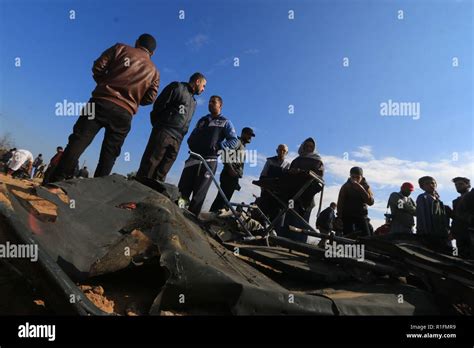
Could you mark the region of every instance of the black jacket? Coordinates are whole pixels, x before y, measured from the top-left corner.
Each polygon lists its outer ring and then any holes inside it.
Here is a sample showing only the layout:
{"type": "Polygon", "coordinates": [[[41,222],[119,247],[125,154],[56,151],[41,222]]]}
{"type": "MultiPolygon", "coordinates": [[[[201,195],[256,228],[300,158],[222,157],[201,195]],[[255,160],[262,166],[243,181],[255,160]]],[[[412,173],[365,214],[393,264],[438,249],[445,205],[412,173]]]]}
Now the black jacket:
{"type": "Polygon", "coordinates": [[[150,115],[151,122],[154,127],[158,127],[163,129],[176,138],[182,140],[188,131],[190,123],[196,108],[196,101],[193,93],[188,83],[184,82],[171,82],[160,94],[154,104],[153,109],[150,115]]]}
{"type": "Polygon", "coordinates": [[[320,227],[330,231],[331,230],[333,229],[333,223],[335,219],[335,210],[330,207],[328,207],[321,212],[316,221],[316,225],[318,228],[320,227]]]}
{"type": "Polygon", "coordinates": [[[238,137],[239,141],[237,147],[234,149],[229,150],[223,153],[221,157],[222,161],[224,162],[223,175],[226,176],[242,178],[243,176],[245,157],[245,144],[243,144],[242,139],[238,137]]]}
{"type": "Polygon", "coordinates": [[[388,201],[388,205],[390,208],[392,219],[392,223],[403,227],[410,228],[415,225],[414,218],[416,215],[416,207],[415,203],[411,197],[405,198],[401,193],[397,192],[393,192],[390,196],[388,201]],[[405,199],[407,200],[405,203],[405,199]]]}
{"type": "MultiPolygon", "coordinates": [[[[310,170],[314,172],[321,177],[323,177],[324,171],[324,165],[319,155],[315,153],[311,153],[313,154],[301,155],[296,158],[291,162],[290,169],[310,170]]],[[[312,209],[315,205],[314,200],[314,196],[320,191],[320,187],[314,182],[300,197],[299,202],[305,209],[312,209]]]]}
{"type": "Polygon", "coordinates": [[[192,132],[187,141],[190,150],[199,154],[205,158],[217,158],[220,150],[227,148],[234,149],[238,146],[239,141],[236,135],[235,129],[230,120],[222,115],[214,118],[209,114],[200,119],[197,123],[196,127],[192,132]]]}
{"type": "Polygon", "coordinates": [[[474,231],[474,189],[470,189],[472,190],[460,197],[459,197],[453,201],[454,215],[453,220],[452,231],[455,237],[459,237],[464,234],[469,235],[469,230],[474,231]]]}

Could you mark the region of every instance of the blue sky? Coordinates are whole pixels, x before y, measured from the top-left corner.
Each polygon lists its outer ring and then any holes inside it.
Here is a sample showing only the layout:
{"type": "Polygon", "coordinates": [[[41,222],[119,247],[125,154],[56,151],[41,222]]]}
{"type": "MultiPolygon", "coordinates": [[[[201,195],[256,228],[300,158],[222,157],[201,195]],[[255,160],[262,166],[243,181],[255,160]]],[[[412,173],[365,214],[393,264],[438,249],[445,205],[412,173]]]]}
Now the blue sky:
{"type": "MultiPolygon", "coordinates": [[[[388,195],[406,180],[414,182],[420,175],[431,174],[440,181],[440,193],[447,203],[457,196],[449,179],[457,175],[474,177],[473,98],[473,1],[412,0],[408,1],[213,1],[48,1],[0,0],[0,135],[10,132],[17,146],[51,157],[57,145],[65,145],[76,118],[55,116],[55,104],[63,101],[86,102],[95,85],[91,75],[92,62],[107,48],[118,42],[132,45],[140,34],[146,32],[156,36],[158,48],[152,59],[162,74],[160,91],[169,83],[176,80],[184,81],[195,71],[202,71],[208,78],[207,87],[199,102],[192,125],[207,112],[207,99],[215,93],[224,98],[223,114],[232,120],[238,131],[245,126],[253,126],[257,135],[249,149],[257,150],[259,161],[256,167],[247,166],[243,187],[236,199],[250,201],[252,192],[259,192],[249,182],[260,173],[265,157],[271,156],[279,142],[288,144],[293,157],[300,143],[309,136],[314,137],[327,168],[327,186],[325,204],[334,199],[351,166],[357,163],[365,169],[368,182],[374,187],[377,203],[371,213],[375,221],[380,222],[388,195]],[[419,103],[420,119],[405,116],[381,117],[380,104],[389,101],[419,103]],[[185,20],[178,18],[180,10],[185,10],[185,20]],[[21,67],[14,66],[16,57],[21,58],[21,67]],[[344,57],[349,58],[349,66],[343,66],[344,57]],[[75,19],[70,19],[70,10],[75,10],[75,19]],[[289,104],[294,106],[294,114],[289,114],[289,104]],[[290,10],[294,11],[294,19],[288,19],[290,10]],[[236,57],[240,60],[238,68],[233,64],[236,57]]],[[[141,107],[134,117],[132,128],[114,168],[115,172],[125,174],[137,169],[150,132],[149,114],[151,106],[141,107]],[[123,160],[126,152],[130,153],[130,161],[123,160]]],[[[102,131],[81,158],[94,171],[97,161],[103,134],[102,131]]],[[[188,154],[185,142],[168,180],[176,183],[188,154]]],[[[212,202],[215,191],[211,190],[209,197],[212,202]]]]}

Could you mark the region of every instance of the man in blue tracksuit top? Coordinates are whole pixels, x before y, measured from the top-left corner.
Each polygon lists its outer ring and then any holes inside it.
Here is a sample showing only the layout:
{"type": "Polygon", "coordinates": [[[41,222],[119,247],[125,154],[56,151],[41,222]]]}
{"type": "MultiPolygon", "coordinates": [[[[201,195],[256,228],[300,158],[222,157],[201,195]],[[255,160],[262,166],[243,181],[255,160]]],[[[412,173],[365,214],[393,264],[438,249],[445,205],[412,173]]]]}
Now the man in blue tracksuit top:
{"type": "MultiPolygon", "coordinates": [[[[209,101],[209,114],[201,118],[188,139],[189,149],[205,158],[207,163],[215,175],[217,164],[217,160],[220,150],[229,149],[235,149],[238,144],[238,140],[235,129],[230,120],[223,116],[221,113],[223,103],[221,96],[212,96],[209,101]]],[[[192,193],[193,196],[188,209],[198,217],[201,210],[208,190],[212,181],[211,175],[207,171],[203,164],[197,159],[193,157],[189,157],[186,161],[178,186],[183,198],[189,201],[192,193]]]]}

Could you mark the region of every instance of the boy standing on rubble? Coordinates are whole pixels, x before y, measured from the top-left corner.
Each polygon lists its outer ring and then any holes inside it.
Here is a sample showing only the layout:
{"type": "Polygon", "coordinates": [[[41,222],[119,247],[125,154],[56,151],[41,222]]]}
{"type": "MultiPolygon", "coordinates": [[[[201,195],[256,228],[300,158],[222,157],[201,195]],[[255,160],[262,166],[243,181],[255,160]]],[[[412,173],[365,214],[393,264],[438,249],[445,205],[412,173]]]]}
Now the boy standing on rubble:
{"type": "Polygon", "coordinates": [[[449,219],[446,208],[441,200],[436,190],[437,184],[435,178],[428,176],[423,176],[418,181],[420,188],[425,192],[418,196],[416,203],[417,229],[417,234],[431,247],[435,250],[446,253],[451,254],[452,248],[448,240],[449,226],[449,219]]]}
{"type": "MultiPolygon", "coordinates": [[[[199,154],[205,159],[213,174],[215,174],[217,166],[217,160],[220,150],[231,149],[235,149],[238,144],[238,140],[235,129],[230,120],[223,116],[221,113],[223,102],[221,96],[211,96],[208,107],[210,113],[199,120],[195,128],[188,139],[189,150],[199,154]]],[[[209,173],[199,159],[190,156],[185,162],[185,166],[178,185],[182,198],[189,201],[192,193],[192,198],[188,210],[198,216],[201,210],[212,180],[211,173],[209,173]]]]}

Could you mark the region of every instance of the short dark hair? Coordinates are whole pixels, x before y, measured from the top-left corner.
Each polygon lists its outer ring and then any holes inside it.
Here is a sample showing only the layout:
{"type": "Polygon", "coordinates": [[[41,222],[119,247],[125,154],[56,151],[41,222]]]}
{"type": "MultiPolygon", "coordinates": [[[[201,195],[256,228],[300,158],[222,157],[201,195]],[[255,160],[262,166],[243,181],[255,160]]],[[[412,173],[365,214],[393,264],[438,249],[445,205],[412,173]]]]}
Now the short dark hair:
{"type": "Polygon", "coordinates": [[[63,147],[62,146],[58,146],[57,149],[57,151],[62,150],[63,150],[63,147]]]}
{"type": "Polygon", "coordinates": [[[204,75],[203,74],[199,72],[195,72],[194,75],[193,73],[189,79],[189,83],[192,83],[198,80],[199,79],[206,79],[204,75]]]}
{"type": "Polygon", "coordinates": [[[220,104],[223,105],[223,101],[221,97],[216,95],[212,95],[214,96],[211,96],[209,100],[212,100],[214,98],[218,100],[219,100],[220,104]]]}
{"type": "Polygon", "coordinates": [[[350,174],[363,176],[363,169],[360,167],[352,167],[350,170],[350,174]]]}
{"type": "Polygon", "coordinates": [[[469,179],[465,177],[456,177],[452,179],[452,182],[455,183],[460,181],[466,183],[469,187],[470,185],[470,179],[469,179]]]}
{"type": "Polygon", "coordinates": [[[141,35],[140,36],[137,41],[139,46],[146,48],[151,53],[153,53],[155,51],[156,47],[156,41],[154,37],[151,35],[146,33],[141,35]]]}
{"type": "Polygon", "coordinates": [[[330,205],[332,207],[337,207],[337,204],[335,202],[331,202],[330,205]]]}
{"type": "Polygon", "coordinates": [[[429,176],[424,176],[420,178],[419,177],[418,183],[421,188],[426,182],[432,181],[436,182],[436,181],[433,177],[429,176]]]}
{"type": "Polygon", "coordinates": [[[41,157],[43,155],[41,153],[37,156],[41,157]]]}

